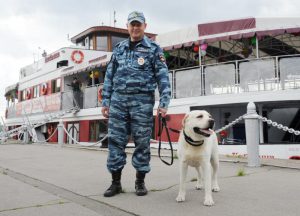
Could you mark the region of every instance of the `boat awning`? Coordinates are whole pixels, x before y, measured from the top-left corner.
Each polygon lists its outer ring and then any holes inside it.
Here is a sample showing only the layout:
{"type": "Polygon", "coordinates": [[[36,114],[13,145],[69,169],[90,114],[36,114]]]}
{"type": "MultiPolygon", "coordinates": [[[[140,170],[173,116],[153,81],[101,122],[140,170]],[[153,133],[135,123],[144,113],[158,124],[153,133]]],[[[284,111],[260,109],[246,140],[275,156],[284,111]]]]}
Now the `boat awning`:
{"type": "Polygon", "coordinates": [[[15,83],[15,84],[9,86],[5,88],[5,97],[10,91],[14,90],[17,90],[18,88],[19,83],[15,83]]]}
{"type": "Polygon", "coordinates": [[[83,72],[91,71],[92,70],[96,68],[98,68],[105,67],[109,62],[111,58],[112,54],[113,53],[106,53],[105,55],[99,56],[91,60],[90,60],[81,66],[80,67],[72,66],[65,68],[61,70],[61,75],[62,77],[69,76],[83,72]]]}
{"type": "Polygon", "coordinates": [[[218,41],[231,40],[235,40],[243,38],[249,38],[255,36],[259,37],[268,36],[273,36],[280,35],[286,33],[300,33],[300,18],[244,18],[246,19],[229,20],[225,21],[215,22],[200,24],[187,28],[162,34],[156,36],[155,41],[165,50],[169,50],[178,48],[183,47],[192,46],[193,44],[208,43],[218,41]]]}

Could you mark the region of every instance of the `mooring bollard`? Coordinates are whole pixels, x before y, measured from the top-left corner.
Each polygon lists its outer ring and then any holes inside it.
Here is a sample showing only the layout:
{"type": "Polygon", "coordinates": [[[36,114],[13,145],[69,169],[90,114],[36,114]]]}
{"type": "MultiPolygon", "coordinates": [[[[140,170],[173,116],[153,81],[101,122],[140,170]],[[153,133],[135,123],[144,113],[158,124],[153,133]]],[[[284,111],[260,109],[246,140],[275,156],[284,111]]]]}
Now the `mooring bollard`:
{"type": "Polygon", "coordinates": [[[64,131],[63,127],[64,127],[62,119],[60,119],[59,122],[58,127],[57,125],[58,129],[58,143],[61,148],[63,146],[64,138],[64,131]]]}
{"type": "Polygon", "coordinates": [[[248,166],[251,167],[259,167],[260,165],[259,150],[259,122],[258,115],[256,111],[256,107],[254,103],[253,102],[249,102],[247,106],[247,114],[244,118],[245,120],[246,140],[247,148],[247,152],[248,166]]]}

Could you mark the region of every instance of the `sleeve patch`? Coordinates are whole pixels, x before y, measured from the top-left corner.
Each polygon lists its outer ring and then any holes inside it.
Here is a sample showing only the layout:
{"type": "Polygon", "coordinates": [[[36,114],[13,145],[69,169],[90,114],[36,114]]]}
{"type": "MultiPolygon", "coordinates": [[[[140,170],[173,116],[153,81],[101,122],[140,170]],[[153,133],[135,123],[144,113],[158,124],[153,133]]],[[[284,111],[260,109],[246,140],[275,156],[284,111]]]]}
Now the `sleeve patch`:
{"type": "Polygon", "coordinates": [[[163,54],[159,54],[160,61],[164,63],[166,62],[165,58],[163,54]]]}

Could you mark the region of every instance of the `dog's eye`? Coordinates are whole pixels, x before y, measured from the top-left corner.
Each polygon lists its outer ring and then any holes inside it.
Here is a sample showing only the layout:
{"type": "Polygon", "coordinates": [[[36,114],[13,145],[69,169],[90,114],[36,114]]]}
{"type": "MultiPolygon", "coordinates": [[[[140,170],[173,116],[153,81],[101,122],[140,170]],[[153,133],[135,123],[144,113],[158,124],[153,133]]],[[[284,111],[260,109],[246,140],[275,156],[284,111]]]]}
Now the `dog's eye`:
{"type": "Polygon", "coordinates": [[[199,115],[199,116],[196,117],[198,118],[203,118],[203,115],[199,115]]]}

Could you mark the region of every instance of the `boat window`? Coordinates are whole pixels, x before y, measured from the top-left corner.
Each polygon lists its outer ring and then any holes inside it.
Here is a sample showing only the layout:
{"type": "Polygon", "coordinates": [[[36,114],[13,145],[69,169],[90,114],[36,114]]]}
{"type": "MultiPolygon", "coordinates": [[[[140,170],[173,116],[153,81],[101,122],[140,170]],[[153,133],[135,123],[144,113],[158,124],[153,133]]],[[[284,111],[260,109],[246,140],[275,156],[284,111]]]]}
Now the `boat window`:
{"type": "Polygon", "coordinates": [[[57,63],[57,68],[63,67],[64,66],[68,66],[68,60],[63,60],[58,62],[57,63]]]}
{"type": "Polygon", "coordinates": [[[112,47],[115,47],[116,44],[126,39],[128,37],[122,36],[124,37],[116,36],[112,36],[112,47]]]}
{"type": "Polygon", "coordinates": [[[36,86],[34,86],[33,91],[33,98],[39,97],[40,95],[40,86],[38,85],[36,86]]]}
{"type": "Polygon", "coordinates": [[[89,141],[98,141],[105,137],[107,133],[107,120],[93,120],[95,121],[90,121],[90,122],[89,141]]]}
{"type": "Polygon", "coordinates": [[[21,92],[21,96],[20,101],[24,101],[26,96],[25,93],[26,95],[25,90],[24,90],[22,91],[21,92]]]}
{"type": "Polygon", "coordinates": [[[78,46],[80,46],[84,47],[85,45],[85,40],[83,40],[75,44],[78,46]]]}
{"type": "Polygon", "coordinates": [[[107,36],[97,36],[96,42],[97,46],[96,48],[97,50],[106,51],[108,50],[107,41],[107,36]]]}
{"type": "Polygon", "coordinates": [[[89,49],[93,49],[93,41],[92,36],[89,41],[89,49]]]}
{"type": "Polygon", "coordinates": [[[52,80],[51,83],[51,92],[54,93],[60,92],[61,86],[61,79],[59,78],[60,79],[52,80]]]}
{"type": "Polygon", "coordinates": [[[57,79],[56,82],[56,88],[57,92],[60,92],[61,84],[61,79],[57,79]]]}

